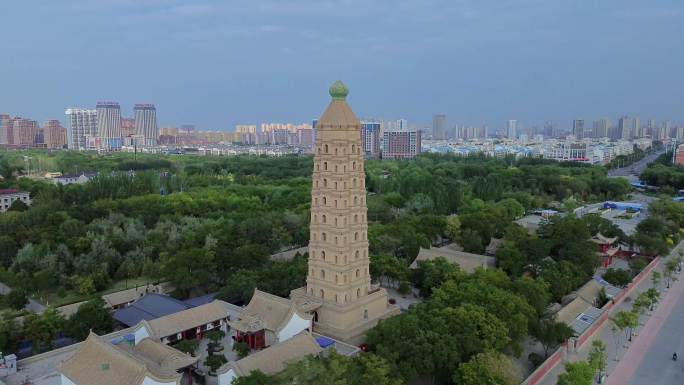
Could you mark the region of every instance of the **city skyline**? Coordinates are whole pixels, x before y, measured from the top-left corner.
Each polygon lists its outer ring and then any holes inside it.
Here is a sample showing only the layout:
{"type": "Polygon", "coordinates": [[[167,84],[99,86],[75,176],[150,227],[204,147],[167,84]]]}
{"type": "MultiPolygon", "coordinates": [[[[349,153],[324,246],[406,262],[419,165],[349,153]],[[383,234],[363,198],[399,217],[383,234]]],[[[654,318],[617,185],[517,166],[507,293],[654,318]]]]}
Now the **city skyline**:
{"type": "Polygon", "coordinates": [[[180,1],[96,1],[73,0],[34,7],[24,3],[8,3],[4,9],[13,16],[0,25],[0,34],[13,37],[5,41],[5,51],[23,59],[0,63],[3,87],[14,91],[0,95],[0,111],[42,121],[63,117],[64,109],[74,106],[91,108],[94,100],[112,99],[127,107],[146,99],[159,108],[158,125],[164,127],[189,122],[204,130],[231,130],[237,124],[261,121],[310,121],[320,109],[321,88],[340,77],[354,90],[353,102],[360,116],[400,117],[429,126],[434,113],[445,113],[453,123],[499,127],[508,119],[517,119],[520,125],[541,124],[547,120],[571,122],[574,118],[627,115],[682,122],[679,103],[684,97],[684,75],[676,69],[684,54],[680,48],[682,4],[674,1],[641,2],[612,0],[598,4],[578,2],[559,4],[526,0],[505,3],[485,1],[399,3],[348,1],[317,2],[301,0],[285,7],[275,1],[223,3],[203,0],[187,4],[180,1]],[[20,26],[29,18],[40,28],[28,30],[20,26]],[[652,55],[658,56],[658,71],[640,71],[653,65],[652,55]],[[568,51],[592,60],[569,61],[568,51]],[[85,57],[77,54],[87,45],[91,54],[85,57]],[[586,31],[576,25],[592,25],[586,31]],[[608,63],[601,68],[591,63],[608,63]],[[326,23],[316,22],[326,16],[326,23]]]}

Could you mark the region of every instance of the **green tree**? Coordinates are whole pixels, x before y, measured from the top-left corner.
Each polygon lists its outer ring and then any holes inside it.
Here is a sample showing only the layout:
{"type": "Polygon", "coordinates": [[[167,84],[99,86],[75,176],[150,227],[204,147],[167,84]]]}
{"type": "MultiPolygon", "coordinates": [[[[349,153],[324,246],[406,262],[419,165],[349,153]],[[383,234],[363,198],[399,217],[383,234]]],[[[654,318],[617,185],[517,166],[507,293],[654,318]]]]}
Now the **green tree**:
{"type": "Polygon", "coordinates": [[[565,364],[565,368],[566,372],[560,375],[558,379],[557,385],[591,385],[593,381],[593,377],[595,370],[590,364],[584,361],[578,361],[580,362],[569,363],[571,362],[565,364]]]}
{"type": "Polygon", "coordinates": [[[461,364],[453,377],[453,381],[458,384],[465,385],[516,385],[520,383],[522,378],[520,371],[512,362],[508,357],[499,353],[491,352],[477,354],[468,362],[461,364]]]}
{"type": "Polygon", "coordinates": [[[654,288],[650,288],[645,292],[650,302],[650,311],[651,309],[652,311],[659,301],[660,297],[660,292],[659,292],[654,288]]]}
{"type": "Polygon", "coordinates": [[[546,318],[541,321],[532,331],[534,338],[541,343],[544,349],[545,357],[548,357],[549,350],[554,349],[568,339],[576,336],[575,330],[563,322],[558,322],[552,319],[546,318]]]}
{"type": "Polygon", "coordinates": [[[221,366],[227,362],[227,361],[226,357],[222,354],[211,354],[206,357],[205,362],[204,361],[205,366],[209,367],[211,372],[215,373],[221,366]]]}
{"type": "Polygon", "coordinates": [[[178,350],[187,354],[194,356],[196,352],[199,347],[199,341],[196,340],[192,340],[184,339],[177,344],[176,347],[178,350]]]}
{"type": "Polygon", "coordinates": [[[665,263],[665,267],[664,274],[667,284],[667,288],[670,288],[671,281],[676,280],[676,278],[674,274],[678,269],[679,265],[679,261],[673,258],[671,258],[665,263]]]}
{"type": "Polygon", "coordinates": [[[446,230],[446,234],[448,238],[454,241],[459,241],[461,232],[461,224],[459,219],[457,215],[452,215],[447,217],[446,230]]]}
{"type": "Polygon", "coordinates": [[[612,284],[619,287],[624,287],[628,285],[632,279],[628,271],[623,269],[619,269],[609,268],[603,275],[603,279],[612,284]]]}
{"type": "Polygon", "coordinates": [[[248,355],[250,350],[248,344],[243,342],[237,342],[233,344],[233,349],[236,353],[239,358],[243,358],[247,356],[248,355]]]}
{"type": "Polygon", "coordinates": [[[660,283],[662,274],[661,273],[657,271],[653,271],[651,277],[652,285],[653,283],[653,288],[657,288],[658,284],[660,283]]]}
{"type": "Polygon", "coordinates": [[[11,291],[5,296],[4,300],[7,305],[11,308],[16,310],[20,310],[24,308],[29,302],[27,294],[25,290],[18,288],[11,291]]]}
{"type": "Polygon", "coordinates": [[[605,343],[601,340],[593,340],[592,343],[592,348],[589,354],[589,362],[596,372],[598,371],[599,378],[602,378],[604,374],[607,367],[607,352],[605,343]]]}
{"type": "Polygon", "coordinates": [[[75,313],[70,317],[66,323],[65,331],[67,335],[78,340],[84,340],[91,331],[99,335],[109,334],[113,329],[114,321],[111,312],[102,298],[98,296],[80,305],[75,313]]]}
{"type": "Polygon", "coordinates": [[[251,372],[250,371],[249,375],[237,377],[232,383],[231,385],[271,385],[276,384],[276,381],[262,372],[258,370],[255,370],[251,372]]]}
{"type": "Polygon", "coordinates": [[[0,351],[8,353],[15,352],[18,346],[20,328],[17,324],[14,313],[10,311],[5,310],[0,312],[0,351]]]}
{"type": "Polygon", "coordinates": [[[440,287],[444,282],[451,278],[456,276],[460,272],[458,265],[450,263],[443,257],[439,257],[432,260],[418,261],[417,268],[412,271],[412,281],[415,287],[419,289],[421,294],[425,298],[429,298],[432,294],[433,289],[440,287]]]}

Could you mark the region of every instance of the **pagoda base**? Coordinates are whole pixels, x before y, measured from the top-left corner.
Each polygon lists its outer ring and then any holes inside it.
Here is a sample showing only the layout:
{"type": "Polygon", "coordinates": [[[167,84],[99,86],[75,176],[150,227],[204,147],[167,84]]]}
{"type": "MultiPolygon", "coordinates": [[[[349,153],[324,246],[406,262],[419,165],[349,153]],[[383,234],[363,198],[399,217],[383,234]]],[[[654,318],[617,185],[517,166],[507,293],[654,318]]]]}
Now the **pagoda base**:
{"type": "MultiPolygon", "coordinates": [[[[329,336],[349,344],[357,345],[364,342],[367,331],[376,325],[381,320],[399,314],[400,310],[398,306],[389,304],[387,291],[383,288],[377,288],[365,296],[353,302],[342,305],[328,301],[323,301],[320,307],[310,311],[314,319],[314,332],[329,336]]],[[[295,289],[292,294],[300,298],[304,296],[309,297],[303,289],[295,289]]],[[[311,300],[320,300],[319,298],[311,297],[311,300]]]]}

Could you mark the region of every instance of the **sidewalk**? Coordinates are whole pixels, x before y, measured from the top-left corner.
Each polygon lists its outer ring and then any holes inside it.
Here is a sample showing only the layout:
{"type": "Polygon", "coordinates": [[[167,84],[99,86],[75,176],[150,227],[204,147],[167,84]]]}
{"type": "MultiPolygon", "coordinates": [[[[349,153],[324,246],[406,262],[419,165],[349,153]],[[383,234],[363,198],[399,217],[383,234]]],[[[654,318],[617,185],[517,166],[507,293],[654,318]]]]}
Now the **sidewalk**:
{"type": "MultiPolygon", "coordinates": [[[[633,344],[637,343],[641,337],[638,336],[645,327],[647,333],[653,333],[654,326],[645,326],[654,315],[662,316],[667,309],[661,307],[666,300],[672,303],[673,299],[665,297],[672,292],[668,297],[675,297],[680,291],[684,291],[684,284],[679,279],[672,283],[670,289],[665,289],[666,283],[661,281],[658,288],[661,292],[660,302],[653,313],[642,316],[640,320],[640,326],[636,331],[632,342],[627,342],[623,332],[619,336],[619,342],[611,330],[612,322],[608,321],[576,352],[568,352],[564,360],[554,367],[538,385],[556,385],[558,376],[564,372],[564,363],[586,360],[591,349],[591,342],[598,337],[605,342],[608,355],[607,384],[624,384],[624,382],[613,382],[610,375],[620,363],[626,351],[633,344]]],[[[620,311],[630,311],[632,306],[632,300],[641,293],[652,287],[650,276],[642,280],[624,300],[610,310],[610,316],[620,311]]],[[[679,250],[684,250],[684,240],[674,248],[667,258],[662,258],[654,270],[662,273],[665,264],[670,256],[676,256],[679,250]]],[[[633,362],[634,357],[627,357],[629,364],[623,364],[638,366],[638,362],[633,362]]],[[[655,328],[655,334],[659,331],[655,328]]]]}

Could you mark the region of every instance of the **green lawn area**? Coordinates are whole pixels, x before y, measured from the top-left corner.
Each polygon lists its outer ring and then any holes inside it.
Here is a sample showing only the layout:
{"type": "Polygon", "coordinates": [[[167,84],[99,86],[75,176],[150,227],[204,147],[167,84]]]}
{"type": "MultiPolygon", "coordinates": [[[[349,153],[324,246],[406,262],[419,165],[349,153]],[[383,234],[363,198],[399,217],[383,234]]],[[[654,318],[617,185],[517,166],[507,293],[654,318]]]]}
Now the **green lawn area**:
{"type": "MultiPolygon", "coordinates": [[[[74,290],[67,290],[65,295],[61,297],[57,295],[57,291],[43,292],[32,297],[35,300],[47,306],[58,307],[87,300],[93,296],[91,295],[84,295],[74,290]]],[[[140,277],[131,279],[116,281],[107,289],[95,294],[100,296],[136,287],[155,282],[154,279],[146,277],[140,277]]]]}

